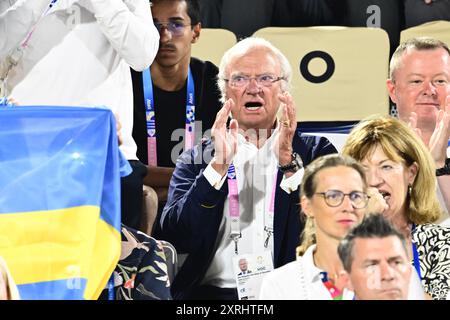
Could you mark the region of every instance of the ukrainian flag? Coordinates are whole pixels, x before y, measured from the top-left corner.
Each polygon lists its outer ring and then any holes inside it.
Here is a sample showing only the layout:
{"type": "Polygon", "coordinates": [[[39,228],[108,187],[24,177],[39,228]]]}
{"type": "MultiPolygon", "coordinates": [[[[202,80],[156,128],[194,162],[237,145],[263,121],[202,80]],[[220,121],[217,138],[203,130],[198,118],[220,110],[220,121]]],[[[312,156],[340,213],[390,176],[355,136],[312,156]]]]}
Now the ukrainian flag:
{"type": "Polygon", "coordinates": [[[114,116],[109,110],[99,108],[34,106],[0,108],[0,254],[6,261],[19,290],[22,299],[96,299],[104,288],[118,261],[120,253],[120,194],[119,153],[114,116]]]}

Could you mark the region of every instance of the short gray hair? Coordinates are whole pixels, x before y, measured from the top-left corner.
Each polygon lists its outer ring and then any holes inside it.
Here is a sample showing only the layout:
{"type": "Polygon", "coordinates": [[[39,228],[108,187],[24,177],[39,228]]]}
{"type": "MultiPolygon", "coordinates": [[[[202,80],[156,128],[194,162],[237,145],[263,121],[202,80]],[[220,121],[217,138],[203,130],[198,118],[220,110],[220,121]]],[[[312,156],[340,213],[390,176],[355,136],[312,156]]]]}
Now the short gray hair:
{"type": "Polygon", "coordinates": [[[390,61],[390,67],[389,76],[391,80],[395,82],[395,71],[400,68],[402,61],[402,57],[405,52],[412,50],[422,51],[425,50],[436,50],[441,48],[447,51],[450,56],[450,50],[448,46],[443,42],[439,40],[429,37],[418,37],[409,39],[398,46],[392,57],[390,61]]]}
{"type": "Polygon", "coordinates": [[[279,61],[281,70],[281,76],[286,80],[281,82],[281,87],[283,91],[289,91],[292,77],[292,69],[288,59],[286,57],[281,51],[268,41],[262,38],[254,37],[250,37],[236,43],[235,45],[226,51],[222,58],[220,63],[217,84],[221,94],[221,100],[223,104],[226,100],[226,90],[227,88],[225,79],[226,79],[225,71],[232,60],[238,55],[242,55],[255,48],[264,48],[271,52],[278,61],[279,61]]]}

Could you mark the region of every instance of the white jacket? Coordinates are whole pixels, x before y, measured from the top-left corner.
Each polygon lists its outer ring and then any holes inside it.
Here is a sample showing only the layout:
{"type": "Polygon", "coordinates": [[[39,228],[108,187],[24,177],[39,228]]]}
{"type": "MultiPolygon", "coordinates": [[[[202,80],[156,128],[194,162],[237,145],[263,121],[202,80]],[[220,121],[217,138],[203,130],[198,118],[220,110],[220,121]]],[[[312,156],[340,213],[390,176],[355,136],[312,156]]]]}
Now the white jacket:
{"type": "Polygon", "coordinates": [[[145,0],[59,0],[43,19],[39,19],[51,0],[2,0],[10,3],[8,10],[0,6],[0,58],[4,65],[7,57],[17,48],[34,25],[38,22],[18,65],[11,69],[6,83],[7,93],[21,105],[106,106],[118,115],[121,121],[123,142],[121,150],[129,160],[136,159],[136,145],[132,138],[133,112],[133,97],[131,77],[129,66],[138,71],[145,69],[152,63],[158,49],[159,34],[153,24],[149,2],[145,0]]]}

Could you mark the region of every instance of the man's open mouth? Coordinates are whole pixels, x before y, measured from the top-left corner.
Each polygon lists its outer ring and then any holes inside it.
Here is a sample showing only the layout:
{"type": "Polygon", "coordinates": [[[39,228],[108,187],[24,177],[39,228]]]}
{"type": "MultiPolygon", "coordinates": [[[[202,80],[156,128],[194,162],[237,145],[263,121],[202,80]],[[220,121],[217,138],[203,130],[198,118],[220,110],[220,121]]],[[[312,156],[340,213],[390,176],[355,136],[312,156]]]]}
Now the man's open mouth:
{"type": "Polygon", "coordinates": [[[260,102],[248,102],[245,104],[245,108],[252,111],[255,111],[262,107],[262,103],[260,102]]]}

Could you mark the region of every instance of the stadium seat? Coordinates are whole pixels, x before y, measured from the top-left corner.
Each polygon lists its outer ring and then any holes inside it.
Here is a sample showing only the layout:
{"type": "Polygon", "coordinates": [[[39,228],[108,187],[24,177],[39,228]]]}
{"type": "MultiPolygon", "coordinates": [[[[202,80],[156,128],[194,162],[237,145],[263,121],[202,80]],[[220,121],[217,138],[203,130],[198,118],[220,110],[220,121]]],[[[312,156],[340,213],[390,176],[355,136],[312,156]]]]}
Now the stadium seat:
{"type": "Polygon", "coordinates": [[[432,37],[439,40],[444,42],[450,46],[450,21],[432,21],[434,22],[429,22],[418,26],[406,29],[402,31],[400,37],[400,41],[403,42],[411,38],[425,36],[432,37]]]}
{"type": "Polygon", "coordinates": [[[162,245],[163,249],[166,259],[168,278],[169,276],[170,283],[173,283],[173,281],[179,269],[177,252],[174,246],[170,243],[166,241],[160,240],[157,241],[162,245]]]}
{"type": "Polygon", "coordinates": [[[213,29],[203,28],[200,35],[199,39],[196,43],[192,45],[192,56],[200,59],[205,61],[209,61],[213,62],[217,66],[219,66],[220,61],[224,53],[237,42],[236,37],[233,32],[223,29],[213,29]]]}
{"type": "Polygon", "coordinates": [[[349,133],[358,122],[356,121],[330,121],[326,122],[320,121],[313,122],[299,122],[297,125],[297,130],[305,134],[312,134],[316,136],[323,136],[327,138],[336,148],[339,153],[342,149],[349,133]]]}
{"type": "Polygon", "coordinates": [[[388,35],[384,30],[377,28],[323,27],[293,28],[280,28],[270,27],[258,30],[254,35],[268,40],[281,50],[288,58],[293,69],[292,94],[297,107],[297,121],[357,121],[372,114],[389,114],[389,101],[385,82],[388,74],[389,46],[388,35]]]}
{"type": "Polygon", "coordinates": [[[154,189],[144,184],[143,189],[143,212],[141,222],[140,230],[148,235],[152,235],[152,230],[156,219],[158,208],[158,197],[154,189]]]}

